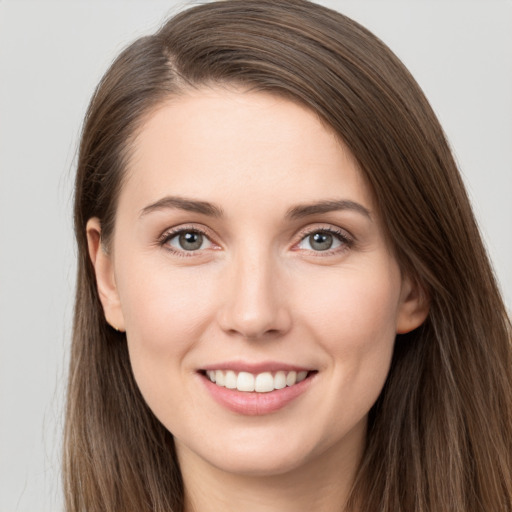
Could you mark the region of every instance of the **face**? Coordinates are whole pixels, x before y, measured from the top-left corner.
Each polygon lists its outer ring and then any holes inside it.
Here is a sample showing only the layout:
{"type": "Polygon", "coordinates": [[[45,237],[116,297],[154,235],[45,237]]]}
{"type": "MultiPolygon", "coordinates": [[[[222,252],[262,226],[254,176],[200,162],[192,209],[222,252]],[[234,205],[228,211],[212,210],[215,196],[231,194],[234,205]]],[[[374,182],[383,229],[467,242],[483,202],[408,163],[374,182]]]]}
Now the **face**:
{"type": "Polygon", "coordinates": [[[379,395],[388,372],[396,333],[416,328],[424,317],[409,281],[403,277],[385,239],[372,196],[350,152],[313,112],[292,102],[269,94],[220,89],[203,89],[170,100],[153,112],[138,134],[119,201],[113,241],[108,254],[98,246],[99,221],[92,218],[88,225],[90,251],[107,320],[114,326],[125,329],[134,376],[151,410],[175,437],[181,464],[193,458],[223,471],[258,475],[284,473],[329,456],[354,458],[362,447],[368,411],[379,395]]]}

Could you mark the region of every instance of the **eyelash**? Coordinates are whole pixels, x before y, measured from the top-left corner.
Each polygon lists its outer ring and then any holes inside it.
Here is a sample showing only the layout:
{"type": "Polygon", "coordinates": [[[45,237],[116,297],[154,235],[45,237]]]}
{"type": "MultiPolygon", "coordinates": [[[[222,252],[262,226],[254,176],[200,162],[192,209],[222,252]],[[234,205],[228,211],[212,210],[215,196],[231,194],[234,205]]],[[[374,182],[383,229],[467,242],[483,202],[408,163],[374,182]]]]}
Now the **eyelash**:
{"type": "Polygon", "coordinates": [[[203,229],[199,228],[196,226],[181,226],[172,230],[164,232],[158,239],[158,245],[163,247],[174,255],[181,257],[191,257],[196,256],[199,251],[195,251],[177,250],[171,247],[168,243],[174,238],[179,235],[183,233],[196,233],[201,235],[208,239],[212,244],[211,240],[211,236],[203,229]]]}
{"type": "MultiPolygon", "coordinates": [[[[328,249],[324,251],[320,251],[308,250],[308,252],[313,254],[318,257],[324,257],[331,256],[335,254],[340,254],[353,247],[355,243],[355,239],[343,230],[330,226],[326,227],[316,227],[312,229],[307,229],[301,232],[299,242],[293,245],[296,247],[310,236],[318,233],[329,234],[333,236],[341,243],[340,247],[333,249],[328,249]]],[[[299,248],[294,250],[300,250],[299,248]]]]}
{"type": "MultiPolygon", "coordinates": [[[[306,229],[300,233],[300,239],[292,246],[295,248],[310,236],[319,233],[332,235],[343,245],[332,250],[319,251],[307,250],[308,252],[320,257],[325,256],[329,256],[343,252],[353,247],[355,243],[355,239],[345,231],[328,226],[330,227],[318,227],[311,229],[306,229]]],[[[163,247],[174,255],[181,257],[195,257],[200,250],[195,251],[177,250],[168,245],[168,242],[177,236],[183,233],[196,233],[201,235],[208,239],[211,243],[215,245],[207,231],[196,226],[181,226],[173,230],[164,232],[158,239],[158,245],[163,247]]],[[[292,249],[297,251],[301,249],[292,249]]]]}

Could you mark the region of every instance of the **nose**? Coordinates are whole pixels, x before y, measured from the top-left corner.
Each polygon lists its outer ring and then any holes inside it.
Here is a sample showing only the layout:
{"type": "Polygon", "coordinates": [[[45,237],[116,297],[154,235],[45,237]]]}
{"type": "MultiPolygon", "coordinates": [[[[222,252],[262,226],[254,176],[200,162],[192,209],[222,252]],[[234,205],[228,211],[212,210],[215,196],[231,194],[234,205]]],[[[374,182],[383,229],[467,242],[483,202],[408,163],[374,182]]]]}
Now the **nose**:
{"type": "Polygon", "coordinates": [[[227,278],[221,283],[220,298],[221,307],[218,312],[218,321],[222,330],[230,335],[252,340],[274,338],[284,335],[291,327],[292,320],[285,295],[285,291],[277,263],[265,254],[239,255],[238,259],[229,269],[227,278]]]}

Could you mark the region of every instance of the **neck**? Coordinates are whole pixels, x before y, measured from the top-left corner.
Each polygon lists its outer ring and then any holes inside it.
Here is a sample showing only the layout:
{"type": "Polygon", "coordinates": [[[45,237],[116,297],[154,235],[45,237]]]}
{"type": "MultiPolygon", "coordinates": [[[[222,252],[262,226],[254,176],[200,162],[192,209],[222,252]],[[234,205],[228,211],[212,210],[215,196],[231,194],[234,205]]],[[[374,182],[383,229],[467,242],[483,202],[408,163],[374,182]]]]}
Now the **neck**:
{"type": "Polygon", "coordinates": [[[178,453],[185,489],[185,505],[184,512],[216,512],[220,510],[227,512],[302,512],[339,512],[344,510],[362,453],[364,441],[361,437],[358,443],[336,447],[332,447],[287,472],[279,474],[253,475],[231,473],[211,465],[206,461],[177,442],[178,453]]]}

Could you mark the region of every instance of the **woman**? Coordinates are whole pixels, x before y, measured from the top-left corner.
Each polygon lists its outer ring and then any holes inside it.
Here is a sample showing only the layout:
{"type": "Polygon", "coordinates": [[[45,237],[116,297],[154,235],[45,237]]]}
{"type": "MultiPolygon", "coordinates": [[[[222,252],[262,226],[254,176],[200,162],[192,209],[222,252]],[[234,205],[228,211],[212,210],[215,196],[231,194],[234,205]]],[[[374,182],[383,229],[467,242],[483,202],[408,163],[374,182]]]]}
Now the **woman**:
{"type": "Polygon", "coordinates": [[[512,510],[512,367],[509,323],[461,180],[438,122],[416,83],[395,56],[375,36],[342,15],[302,0],[231,0],[195,7],[174,17],[154,35],[136,41],[119,56],[101,82],[91,102],[83,131],[76,183],[75,228],[80,252],[64,456],[67,510],[225,510],[466,511],[512,510]]]}

